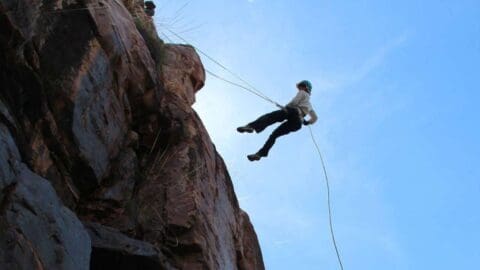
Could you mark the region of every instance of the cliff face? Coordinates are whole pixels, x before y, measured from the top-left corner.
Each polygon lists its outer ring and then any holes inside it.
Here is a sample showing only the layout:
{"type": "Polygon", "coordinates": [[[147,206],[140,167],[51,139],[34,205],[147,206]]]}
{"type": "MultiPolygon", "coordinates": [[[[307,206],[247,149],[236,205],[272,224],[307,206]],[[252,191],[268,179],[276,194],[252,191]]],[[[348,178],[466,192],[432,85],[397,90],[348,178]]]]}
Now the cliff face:
{"type": "Polygon", "coordinates": [[[12,269],[264,269],[262,258],[256,235],[247,214],[240,209],[225,164],[212,143],[201,121],[191,106],[195,101],[195,94],[205,84],[205,73],[199,57],[191,46],[163,44],[156,35],[153,24],[143,12],[142,1],[130,0],[77,1],[73,0],[0,0],[0,265],[12,269]]]}

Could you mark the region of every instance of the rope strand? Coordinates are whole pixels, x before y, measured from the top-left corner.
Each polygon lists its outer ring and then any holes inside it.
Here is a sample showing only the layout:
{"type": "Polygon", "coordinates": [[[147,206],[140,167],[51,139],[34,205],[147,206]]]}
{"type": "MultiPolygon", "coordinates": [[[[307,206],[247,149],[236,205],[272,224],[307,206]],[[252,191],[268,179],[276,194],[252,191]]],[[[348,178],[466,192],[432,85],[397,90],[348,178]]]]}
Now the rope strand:
{"type": "MultiPolygon", "coordinates": [[[[269,102],[272,102],[271,100],[252,90],[246,87],[236,83],[228,80],[214,73],[207,69],[205,69],[207,73],[217,78],[218,79],[237,87],[241,88],[248,91],[253,94],[269,102]]],[[[273,102],[275,105],[279,105],[275,102],[273,102]]]]}
{"type": "Polygon", "coordinates": [[[316,140],[311,127],[309,126],[308,126],[311,137],[312,140],[320,158],[324,174],[326,186],[327,188],[327,200],[328,208],[329,224],[331,237],[339,264],[341,269],[342,270],[344,269],[339,250],[336,241],[334,230],[332,212],[331,200],[330,189],[329,179],[328,176],[324,159],[319,146],[316,140]]]}
{"type": "Polygon", "coordinates": [[[166,30],[184,42],[193,46],[199,53],[203,55],[211,61],[216,64],[220,67],[252,89],[249,89],[257,92],[259,96],[260,94],[266,100],[274,104],[278,104],[278,103],[271,99],[261,91],[256,88],[243,78],[232,71],[224,65],[218,61],[216,60],[205,52],[197,47],[192,45],[193,44],[175,32],[170,29],[166,27],[165,28],[166,30]]]}

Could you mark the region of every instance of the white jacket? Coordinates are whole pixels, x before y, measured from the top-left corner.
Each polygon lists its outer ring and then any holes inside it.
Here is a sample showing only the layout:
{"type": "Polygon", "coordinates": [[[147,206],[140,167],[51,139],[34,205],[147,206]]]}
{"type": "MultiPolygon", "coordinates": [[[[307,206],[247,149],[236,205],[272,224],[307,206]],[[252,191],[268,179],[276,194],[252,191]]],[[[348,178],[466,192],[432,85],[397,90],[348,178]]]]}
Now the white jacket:
{"type": "Polygon", "coordinates": [[[309,115],[310,119],[308,120],[309,124],[312,124],[316,122],[318,118],[310,102],[310,94],[305,91],[301,90],[299,90],[297,94],[286,106],[288,107],[292,107],[297,108],[301,111],[303,115],[309,115]]]}

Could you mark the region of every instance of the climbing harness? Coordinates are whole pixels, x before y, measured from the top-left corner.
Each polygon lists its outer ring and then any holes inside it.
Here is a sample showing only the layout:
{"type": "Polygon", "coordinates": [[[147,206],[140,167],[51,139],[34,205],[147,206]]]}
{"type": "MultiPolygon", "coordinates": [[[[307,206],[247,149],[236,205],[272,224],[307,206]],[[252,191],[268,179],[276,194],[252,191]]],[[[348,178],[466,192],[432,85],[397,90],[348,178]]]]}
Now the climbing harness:
{"type": "MultiPolygon", "coordinates": [[[[170,29],[165,27],[166,30],[187,44],[189,44],[195,48],[199,53],[203,55],[217,65],[239,80],[246,84],[248,87],[224,78],[221,76],[207,69],[205,69],[207,73],[222,81],[247,91],[277,106],[281,106],[262,92],[254,87],[252,85],[235,73],[197,47],[193,45],[184,38],[170,29]]],[[[342,270],[344,269],[343,264],[338,246],[336,240],[335,236],[335,232],[333,222],[332,204],[331,202],[330,185],[327,171],[325,161],[319,146],[315,138],[312,128],[308,126],[311,138],[314,145],[319,156],[321,162],[325,180],[327,192],[327,201],[329,222],[329,226],[331,238],[333,244],[340,269],[342,270]]],[[[168,36],[164,34],[169,40],[171,39],[168,36]]]]}

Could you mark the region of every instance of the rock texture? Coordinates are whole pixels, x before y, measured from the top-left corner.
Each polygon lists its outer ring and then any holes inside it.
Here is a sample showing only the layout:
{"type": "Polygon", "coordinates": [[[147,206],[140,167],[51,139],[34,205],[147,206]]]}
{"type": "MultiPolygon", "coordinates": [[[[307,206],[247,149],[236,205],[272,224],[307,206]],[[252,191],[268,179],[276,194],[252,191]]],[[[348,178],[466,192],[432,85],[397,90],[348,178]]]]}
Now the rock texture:
{"type": "Polygon", "coordinates": [[[0,210],[0,269],[88,269],[90,254],[90,239],[83,226],[76,216],[70,210],[63,206],[49,182],[31,171],[26,165],[22,163],[20,155],[12,137],[5,125],[0,124],[0,175],[1,179],[0,210]]]}
{"type": "Polygon", "coordinates": [[[97,270],[111,269],[122,270],[146,270],[169,269],[174,269],[168,264],[168,260],[164,257],[162,257],[157,248],[149,243],[133,239],[128,237],[117,230],[94,223],[85,223],[86,227],[92,240],[92,254],[90,262],[90,270],[97,270]]]}
{"type": "Polygon", "coordinates": [[[142,1],[102,0],[0,0],[0,133],[0,265],[8,265],[8,269],[93,269],[127,266],[131,269],[264,269],[261,252],[256,235],[247,215],[239,207],[226,166],[211,141],[201,121],[191,106],[195,101],[195,94],[205,84],[205,73],[199,57],[191,46],[164,44],[157,36],[151,19],[143,13],[142,1]],[[88,225],[86,229],[79,220],[88,225]]]}

